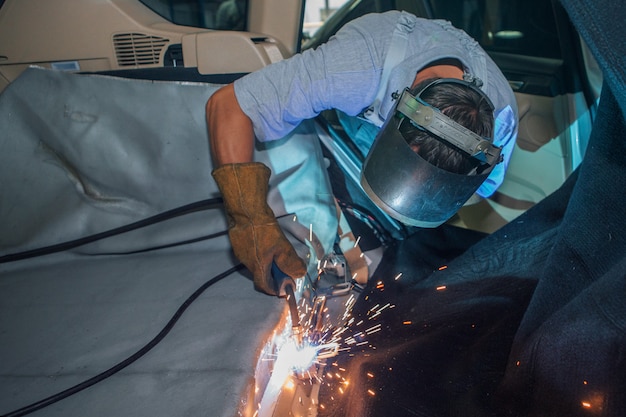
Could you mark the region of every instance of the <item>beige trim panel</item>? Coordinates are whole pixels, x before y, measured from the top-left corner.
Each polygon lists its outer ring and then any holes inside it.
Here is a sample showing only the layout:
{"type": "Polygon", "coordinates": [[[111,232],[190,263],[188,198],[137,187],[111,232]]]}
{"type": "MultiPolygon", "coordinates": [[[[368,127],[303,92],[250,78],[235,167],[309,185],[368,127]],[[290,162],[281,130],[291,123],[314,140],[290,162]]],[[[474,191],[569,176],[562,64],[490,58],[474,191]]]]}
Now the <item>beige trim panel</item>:
{"type": "Polygon", "coordinates": [[[301,2],[292,0],[252,0],[249,25],[253,32],[223,32],[172,24],[136,0],[6,0],[0,11],[0,92],[31,64],[48,68],[60,66],[73,71],[105,71],[123,69],[162,67],[165,53],[171,45],[182,44],[186,67],[198,67],[201,74],[217,74],[250,72],[282,59],[295,50],[298,37],[301,2]]]}

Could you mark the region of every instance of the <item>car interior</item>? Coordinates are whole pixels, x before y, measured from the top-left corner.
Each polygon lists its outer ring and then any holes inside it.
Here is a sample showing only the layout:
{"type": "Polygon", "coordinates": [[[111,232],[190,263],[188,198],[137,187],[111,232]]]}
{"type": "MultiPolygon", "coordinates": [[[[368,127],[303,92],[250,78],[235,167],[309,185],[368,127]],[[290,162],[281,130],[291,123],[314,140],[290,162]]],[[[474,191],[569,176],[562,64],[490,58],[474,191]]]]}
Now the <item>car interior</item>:
{"type": "MultiPolygon", "coordinates": [[[[194,103],[202,102],[203,93],[258,69],[324,43],[346,23],[367,13],[403,9],[420,17],[448,20],[474,37],[501,68],[515,94],[519,110],[519,135],[503,185],[489,198],[471,200],[442,229],[432,233],[400,225],[366,199],[358,183],[358,170],[365,159],[341,126],[334,110],[325,110],[312,122],[327,161],[330,183],[343,218],[348,244],[336,252],[347,254],[361,239],[360,248],[389,279],[352,287],[365,296],[353,314],[362,318],[363,330],[382,347],[371,355],[385,365],[371,370],[366,360],[355,364],[349,357],[323,365],[357,373],[366,387],[371,373],[391,371],[386,354],[392,353],[394,366],[410,378],[411,365],[429,374],[423,376],[437,382],[421,392],[425,402],[456,398],[459,388],[448,383],[449,374],[441,373],[439,365],[447,363],[447,339],[459,341],[464,353],[453,358],[449,372],[474,370],[481,378],[503,368],[511,341],[536,285],[528,276],[540,272],[513,263],[498,273],[523,276],[518,282],[507,277],[487,283],[492,246],[480,245],[485,236],[495,235],[495,258],[507,250],[508,241],[495,233],[512,224],[511,236],[521,236],[521,247],[542,266],[552,231],[529,225],[527,233],[536,234],[538,243],[524,235],[524,215],[557,192],[552,201],[571,189],[588,147],[603,81],[599,66],[558,0],[353,0],[326,2],[282,0],[54,0],[0,0],[0,94],[23,76],[36,78],[31,67],[40,67],[53,72],[102,76],[106,80],[140,80],[173,82],[177,86],[201,86],[189,94],[194,103]],[[440,353],[430,364],[411,363],[410,339],[427,328],[409,334],[408,327],[424,317],[441,319],[442,332],[423,343],[425,354],[440,353]],[[392,293],[405,303],[392,313],[403,319],[382,329],[365,328],[372,315],[392,306],[380,295],[392,293]],[[435,279],[438,272],[454,275],[461,268],[473,269],[486,278],[478,283],[461,281],[458,290],[449,291],[435,279]],[[243,17],[243,26],[222,27],[220,6],[230,2],[243,17]],[[425,280],[416,284],[421,303],[414,308],[413,296],[398,281],[403,271],[425,280]],[[477,313],[465,300],[466,294],[483,295],[489,296],[486,310],[477,313]],[[445,293],[447,308],[430,315],[431,301],[445,293]],[[307,7],[321,8],[322,22],[306,22],[307,7]],[[447,265],[467,250],[469,258],[460,259],[457,268],[447,265]],[[381,262],[381,248],[391,247],[387,262],[381,262]],[[475,339],[467,329],[477,326],[482,333],[475,339]],[[459,318],[460,312],[469,313],[449,326],[446,320],[459,318]],[[452,397],[437,396],[442,386],[452,397]],[[508,296],[510,303],[497,303],[508,296]]],[[[141,298],[140,286],[127,294],[118,288],[135,284],[122,256],[107,264],[110,251],[95,257],[93,275],[86,262],[79,267],[68,267],[75,259],[72,252],[42,273],[42,278],[61,276],[69,282],[62,292],[78,298],[74,285],[84,285],[82,278],[64,274],[65,268],[115,283],[126,306],[141,298]],[[111,264],[118,274],[112,279],[107,275],[111,264]]],[[[207,265],[184,252],[183,272],[175,272],[174,263],[150,253],[132,265],[144,275],[154,274],[155,285],[142,277],[141,284],[173,293],[178,289],[169,277],[155,277],[161,271],[193,277],[207,265]]],[[[240,386],[250,371],[234,359],[227,364],[240,371],[232,384],[211,385],[213,398],[225,398],[225,404],[242,403],[239,415],[270,416],[257,411],[258,394],[246,391],[248,402],[231,386],[240,386]]],[[[316,397],[320,382],[310,376],[294,380],[298,390],[280,404],[284,413],[298,409],[304,415],[321,402],[316,397]]],[[[243,319],[231,325],[218,315],[209,319],[210,325],[223,328],[214,347],[230,353],[260,354],[257,346],[231,346],[230,332],[242,323],[254,338],[263,339],[261,332],[243,319]]],[[[227,311],[241,295],[250,310],[266,302],[232,287],[214,295],[209,302],[227,311]]],[[[20,294],[23,290],[15,282],[29,277],[39,264],[0,266],[20,294]]],[[[253,319],[284,323],[286,315],[283,306],[260,309],[253,319]]],[[[163,83],[153,97],[170,97],[171,103],[158,103],[160,107],[185,106],[185,100],[163,83]]],[[[266,360],[258,362],[255,377],[267,383],[272,373],[266,360]]],[[[215,265],[229,261],[222,246],[210,258],[215,265]]],[[[87,116],[66,106],[64,115],[82,123],[87,116]]],[[[334,415],[359,415],[359,407],[351,404],[350,413],[339,407],[334,415]]],[[[413,407],[405,415],[444,415],[413,407]]],[[[80,415],[82,405],[77,399],[67,415],[80,415]]],[[[137,388],[152,392],[162,388],[151,382],[137,388]]],[[[393,396],[382,401],[379,410],[395,405],[393,396]]],[[[350,280],[345,270],[327,280],[350,280]]],[[[174,397],[196,394],[191,387],[188,392],[168,391],[174,397]]],[[[203,326],[203,319],[183,329],[196,336],[193,326],[203,326]]],[[[260,353],[262,358],[275,356],[275,346],[260,353]]],[[[327,401],[340,393],[327,391],[319,397],[327,401]]],[[[147,92],[147,86],[137,85],[128,91],[147,92]]],[[[410,388],[410,380],[397,379],[404,385],[397,392],[410,388]]],[[[222,218],[213,220],[216,230],[223,228],[222,218]]],[[[369,390],[357,399],[376,397],[369,390]]],[[[74,347],[71,354],[80,357],[82,348],[74,347]]],[[[55,156],[47,148],[34,153],[55,156]]],[[[103,402],[94,393],[90,405],[103,402]]],[[[454,409],[449,415],[459,415],[468,410],[454,409]]],[[[131,257],[144,250],[132,246],[131,257]]],[[[66,85],[79,86],[81,81],[69,80],[66,85]]],[[[188,378],[192,382],[203,377],[200,373],[188,378]]],[[[153,307],[164,300],[149,300],[153,307]]],[[[21,307],[29,318],[30,307],[21,307]]],[[[410,391],[402,397],[410,403],[410,391]]],[[[171,126],[185,125],[181,119],[171,126]]],[[[390,373],[388,383],[395,383],[390,373]]]]}
{"type": "MultiPolygon", "coordinates": [[[[336,13],[317,33],[305,42],[304,48],[313,48],[326,40],[346,22],[362,14],[395,9],[406,10],[422,17],[448,20],[477,39],[502,70],[513,89],[518,102],[520,127],[516,146],[503,184],[490,198],[464,206],[449,223],[489,234],[514,219],[558,188],[581,162],[591,128],[592,114],[599,92],[598,85],[592,86],[594,62],[585,61],[580,51],[586,50],[584,44],[577,38],[562,9],[556,2],[530,2],[460,1],[454,3],[441,1],[362,1],[350,2],[336,13]]],[[[351,140],[343,132],[333,111],[327,111],[320,119],[346,144],[351,140]]]]}
{"type": "MultiPolygon", "coordinates": [[[[518,103],[520,123],[517,143],[504,183],[492,197],[464,206],[450,223],[489,234],[512,220],[557,189],[580,163],[584,155],[590,130],[593,111],[599,92],[598,70],[584,44],[576,34],[558,2],[526,1],[458,1],[358,0],[345,2],[312,36],[301,29],[303,10],[297,2],[270,0],[244,3],[247,14],[246,31],[215,30],[219,1],[194,2],[117,0],[96,3],[67,0],[44,3],[28,0],[5,2],[0,11],[0,91],[30,65],[87,73],[96,73],[143,79],[226,83],[305,48],[313,48],[326,40],[348,21],[366,13],[396,9],[408,11],[422,17],[448,20],[477,39],[503,71],[515,93],[518,103]],[[87,27],[80,16],[96,12],[99,18],[87,27]],[[29,28],[28,36],[16,36],[24,26],[29,28]]],[[[332,111],[326,111],[317,121],[350,149],[350,138],[343,133],[332,111]]],[[[351,158],[363,159],[359,154],[351,158]]]]}

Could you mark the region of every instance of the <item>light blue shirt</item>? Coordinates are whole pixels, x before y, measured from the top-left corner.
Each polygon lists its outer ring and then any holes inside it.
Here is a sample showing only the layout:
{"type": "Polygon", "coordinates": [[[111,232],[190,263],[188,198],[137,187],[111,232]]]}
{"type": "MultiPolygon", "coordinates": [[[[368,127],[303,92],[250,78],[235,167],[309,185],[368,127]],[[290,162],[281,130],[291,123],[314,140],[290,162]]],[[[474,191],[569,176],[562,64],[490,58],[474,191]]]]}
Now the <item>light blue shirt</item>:
{"type": "MultiPolygon", "coordinates": [[[[241,108],[251,118],[257,140],[264,141],[279,139],[291,132],[302,120],[313,118],[323,110],[336,109],[350,116],[356,116],[373,103],[381,88],[385,92],[379,111],[382,118],[395,104],[391,94],[412,85],[417,72],[432,62],[445,58],[454,58],[461,62],[466,73],[481,80],[483,84],[481,88],[494,104],[496,111],[495,144],[503,147],[504,161],[496,167],[477,192],[484,197],[491,195],[502,182],[517,135],[517,106],[514,95],[504,75],[476,41],[446,21],[421,19],[405,12],[393,11],[385,13],[365,15],[348,23],[326,43],[313,50],[308,50],[243,77],[235,82],[235,92],[241,108]],[[386,85],[381,85],[382,73],[394,30],[401,25],[407,33],[408,40],[402,61],[391,70],[386,85]]],[[[378,129],[373,126],[363,128],[364,137],[356,140],[366,154],[378,129]]]]}

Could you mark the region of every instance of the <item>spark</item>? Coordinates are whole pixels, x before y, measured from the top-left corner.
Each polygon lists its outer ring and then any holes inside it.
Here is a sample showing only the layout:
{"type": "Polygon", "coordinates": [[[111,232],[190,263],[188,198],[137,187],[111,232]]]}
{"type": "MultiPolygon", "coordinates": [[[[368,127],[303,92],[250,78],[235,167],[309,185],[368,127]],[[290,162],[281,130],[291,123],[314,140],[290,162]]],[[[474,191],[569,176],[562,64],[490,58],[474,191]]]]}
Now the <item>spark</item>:
{"type": "Polygon", "coordinates": [[[388,302],[387,304],[379,308],[379,304],[378,304],[371,309],[370,310],[368,313],[369,315],[369,312],[375,311],[375,313],[368,319],[372,320],[373,319],[382,313],[382,311],[391,306],[390,302],[389,304],[388,302]]]}
{"type": "Polygon", "coordinates": [[[313,240],[313,226],[314,225],[310,224],[309,231],[309,241],[312,242],[313,240]]]}
{"type": "Polygon", "coordinates": [[[440,286],[436,287],[436,290],[439,291],[445,290],[448,287],[445,285],[440,286]]]}
{"type": "Polygon", "coordinates": [[[442,266],[437,269],[440,271],[447,269],[449,267],[446,265],[442,266]]]}
{"type": "Polygon", "coordinates": [[[406,325],[411,325],[412,323],[412,321],[408,320],[407,321],[403,321],[403,324],[406,325]]]}
{"type": "Polygon", "coordinates": [[[382,324],[378,324],[366,330],[365,331],[366,334],[371,334],[380,331],[382,328],[382,324]]]}
{"type": "Polygon", "coordinates": [[[398,281],[396,280],[400,279],[403,274],[402,272],[398,274],[397,274],[394,279],[394,280],[398,281]]]}
{"type": "MultiPolygon", "coordinates": [[[[370,352],[378,348],[368,339],[372,335],[383,330],[383,323],[376,323],[379,317],[384,311],[397,307],[389,303],[376,305],[368,310],[366,318],[355,318],[352,314],[358,298],[354,293],[350,293],[341,309],[337,313],[340,325],[336,326],[330,316],[331,311],[328,307],[315,309],[305,302],[299,304],[300,321],[304,329],[302,345],[296,344],[292,336],[290,320],[288,316],[283,328],[279,327],[274,331],[270,345],[263,353],[261,360],[274,360],[274,365],[261,399],[259,415],[265,415],[273,410],[271,400],[283,390],[295,390],[299,380],[304,378],[333,387],[336,395],[342,394],[349,395],[347,391],[350,383],[344,376],[347,371],[335,362],[329,363],[325,361],[341,353],[351,356],[360,355],[370,356],[370,352]],[[327,366],[326,370],[333,367],[333,372],[323,372],[319,366],[327,366]],[[362,326],[369,320],[374,320],[376,324],[367,326],[362,326]]],[[[317,261],[319,273],[332,261],[327,259],[317,261]]],[[[381,280],[376,282],[376,288],[383,291],[385,283],[381,280]]],[[[375,387],[367,391],[369,395],[376,396],[375,387]]],[[[312,241],[313,228],[310,224],[309,236],[312,241]]],[[[395,280],[402,278],[402,273],[395,275],[395,280]]],[[[317,406],[322,410],[326,408],[322,403],[317,406]]],[[[368,373],[367,378],[374,378],[374,374],[368,373]]],[[[369,300],[367,295],[358,301],[369,300]]],[[[408,319],[402,324],[413,324],[408,319]]],[[[357,238],[356,246],[361,241],[357,238]]],[[[334,396],[329,399],[335,401],[334,396]]]]}
{"type": "Polygon", "coordinates": [[[591,403],[584,401],[580,403],[582,404],[581,405],[585,408],[591,408],[591,403]]]}
{"type": "Polygon", "coordinates": [[[375,314],[370,317],[370,320],[375,318],[381,314],[380,310],[379,312],[378,310],[375,314]]]}
{"type": "Polygon", "coordinates": [[[358,236],[354,244],[354,247],[357,247],[360,241],[361,237],[362,236],[358,236]]]}

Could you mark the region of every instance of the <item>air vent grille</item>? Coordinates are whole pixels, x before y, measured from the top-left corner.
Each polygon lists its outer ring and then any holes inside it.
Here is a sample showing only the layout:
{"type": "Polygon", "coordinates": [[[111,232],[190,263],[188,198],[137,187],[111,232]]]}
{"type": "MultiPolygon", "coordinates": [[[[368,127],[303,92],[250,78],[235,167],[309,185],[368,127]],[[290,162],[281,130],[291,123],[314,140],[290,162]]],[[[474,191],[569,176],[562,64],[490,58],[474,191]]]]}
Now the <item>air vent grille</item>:
{"type": "Polygon", "coordinates": [[[169,40],[161,37],[153,36],[137,33],[114,34],[113,38],[114,46],[119,67],[120,66],[138,66],[158,64],[161,52],[169,40]]]}

